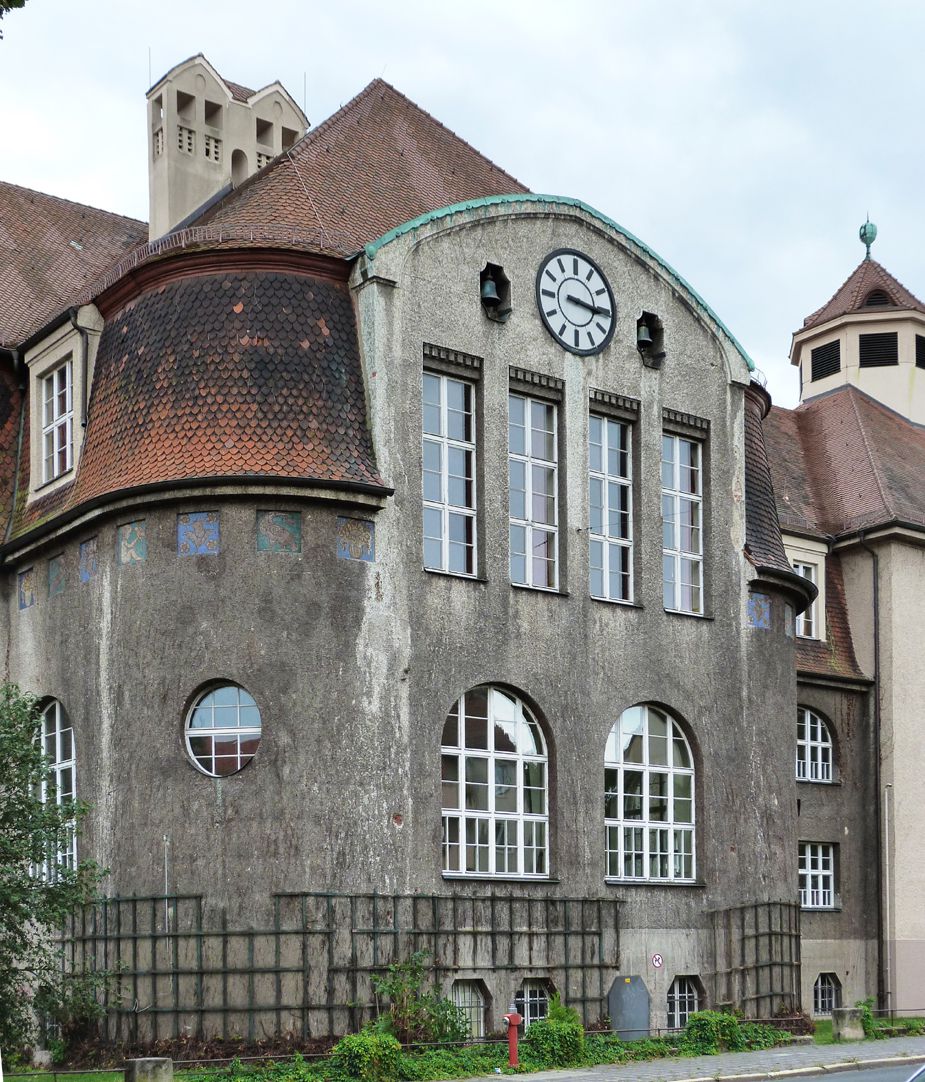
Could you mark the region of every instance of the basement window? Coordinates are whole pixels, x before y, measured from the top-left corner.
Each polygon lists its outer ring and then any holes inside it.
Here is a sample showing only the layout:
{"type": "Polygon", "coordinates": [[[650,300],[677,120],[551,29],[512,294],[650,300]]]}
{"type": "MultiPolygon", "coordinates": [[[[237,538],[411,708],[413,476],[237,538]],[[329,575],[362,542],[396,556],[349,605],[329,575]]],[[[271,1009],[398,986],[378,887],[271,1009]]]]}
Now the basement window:
{"type": "Polygon", "coordinates": [[[879,333],[863,334],[859,335],[859,366],[864,368],[898,365],[898,345],[896,332],[879,333]]]}
{"type": "Polygon", "coordinates": [[[840,371],[840,341],[838,339],[813,349],[811,355],[811,381],[817,381],[840,371]]]}

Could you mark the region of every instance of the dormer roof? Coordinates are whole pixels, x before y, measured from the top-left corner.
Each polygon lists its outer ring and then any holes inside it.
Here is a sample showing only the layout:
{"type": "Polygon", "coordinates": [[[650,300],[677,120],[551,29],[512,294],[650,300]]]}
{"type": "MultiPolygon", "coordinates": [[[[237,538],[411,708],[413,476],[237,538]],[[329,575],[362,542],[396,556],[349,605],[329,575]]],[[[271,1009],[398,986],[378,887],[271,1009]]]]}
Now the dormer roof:
{"type": "Polygon", "coordinates": [[[880,311],[909,310],[925,313],[925,305],[881,265],[876,260],[864,259],[828,302],[805,319],[800,333],[842,316],[864,310],[880,311]],[[888,303],[881,303],[884,295],[888,303]]]}
{"type": "Polygon", "coordinates": [[[377,78],[347,104],[197,220],[196,226],[290,229],[301,234],[316,234],[321,248],[351,254],[391,229],[422,214],[469,199],[529,191],[523,185],[383,80],[377,78]]]}

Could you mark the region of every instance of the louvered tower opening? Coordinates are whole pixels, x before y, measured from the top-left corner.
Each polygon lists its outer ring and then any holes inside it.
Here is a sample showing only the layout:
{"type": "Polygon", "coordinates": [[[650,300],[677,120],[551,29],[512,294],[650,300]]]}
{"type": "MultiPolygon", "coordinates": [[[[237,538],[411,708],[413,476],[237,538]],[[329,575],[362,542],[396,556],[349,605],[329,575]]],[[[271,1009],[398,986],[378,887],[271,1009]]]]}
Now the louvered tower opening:
{"type": "Polygon", "coordinates": [[[896,331],[879,333],[861,334],[859,338],[859,363],[861,368],[889,366],[898,364],[898,344],[896,331]]]}
{"type": "Polygon", "coordinates": [[[811,355],[811,381],[817,381],[840,371],[840,341],[838,339],[813,349],[811,355]]]}
{"type": "Polygon", "coordinates": [[[863,307],[877,307],[890,306],[893,302],[885,290],[877,288],[868,293],[863,303],[863,307]]]}

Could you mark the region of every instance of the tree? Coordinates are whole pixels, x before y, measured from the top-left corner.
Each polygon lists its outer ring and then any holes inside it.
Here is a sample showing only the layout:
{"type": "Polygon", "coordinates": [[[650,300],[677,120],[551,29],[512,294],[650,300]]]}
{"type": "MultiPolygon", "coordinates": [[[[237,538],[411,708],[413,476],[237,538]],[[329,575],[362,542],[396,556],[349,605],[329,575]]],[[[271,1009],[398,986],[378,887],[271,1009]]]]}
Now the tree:
{"type": "Polygon", "coordinates": [[[66,998],[60,956],[52,937],[75,907],[93,899],[101,875],[95,864],[86,860],[71,869],[57,864],[55,859],[70,832],[75,831],[87,808],[74,800],[57,800],[41,741],[42,717],[35,698],[22,692],[15,684],[0,684],[0,1048],[15,1053],[34,1037],[33,998],[37,993],[45,1004],[66,998]]]}

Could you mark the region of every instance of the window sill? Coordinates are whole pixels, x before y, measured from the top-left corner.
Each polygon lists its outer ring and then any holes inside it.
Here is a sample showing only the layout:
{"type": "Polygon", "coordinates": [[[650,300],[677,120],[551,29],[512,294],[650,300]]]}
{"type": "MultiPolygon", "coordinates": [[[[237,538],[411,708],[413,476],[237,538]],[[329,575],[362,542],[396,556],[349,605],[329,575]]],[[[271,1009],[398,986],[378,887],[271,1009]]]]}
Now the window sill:
{"type": "Polygon", "coordinates": [[[842,905],[836,905],[824,907],[820,906],[801,906],[800,907],[801,912],[816,913],[838,913],[842,912],[842,905]]]}
{"type": "Polygon", "coordinates": [[[828,641],[821,637],[796,634],[795,638],[800,641],[824,644],[828,641]]]}
{"type": "Polygon", "coordinates": [[[797,783],[801,785],[817,785],[825,787],[840,787],[842,783],[841,779],[824,780],[820,779],[800,778],[796,778],[797,783]]]}
{"type": "Polygon", "coordinates": [[[697,620],[713,621],[715,619],[713,615],[705,613],[695,613],[682,610],[664,609],[665,614],[671,616],[677,616],[691,618],[697,620]]]}
{"type": "Polygon", "coordinates": [[[552,596],[569,597],[570,595],[568,591],[555,588],[543,587],[520,583],[510,582],[511,587],[517,590],[533,593],[544,594],[552,596]]]}
{"type": "Polygon", "coordinates": [[[638,602],[630,600],[623,600],[601,597],[589,593],[590,599],[595,602],[599,602],[603,604],[618,606],[624,608],[642,610],[646,607],[638,602]]]}
{"type": "Polygon", "coordinates": [[[71,480],[75,470],[74,465],[55,477],[35,487],[32,491],[30,498],[35,498],[58,485],[62,485],[67,481],[71,480]]]}
{"type": "Polygon", "coordinates": [[[702,880],[643,879],[610,877],[605,877],[604,881],[607,886],[620,886],[670,888],[705,888],[706,883],[702,880]]]}
{"type": "Polygon", "coordinates": [[[484,584],[488,582],[487,577],[480,575],[470,575],[438,569],[423,567],[423,571],[428,575],[436,576],[442,578],[466,581],[484,584]]]}
{"type": "Polygon", "coordinates": [[[484,873],[450,873],[443,871],[442,878],[446,881],[464,881],[477,882],[530,884],[547,885],[560,883],[559,877],[495,875],[484,873]]]}

